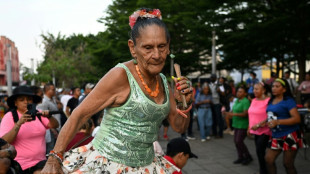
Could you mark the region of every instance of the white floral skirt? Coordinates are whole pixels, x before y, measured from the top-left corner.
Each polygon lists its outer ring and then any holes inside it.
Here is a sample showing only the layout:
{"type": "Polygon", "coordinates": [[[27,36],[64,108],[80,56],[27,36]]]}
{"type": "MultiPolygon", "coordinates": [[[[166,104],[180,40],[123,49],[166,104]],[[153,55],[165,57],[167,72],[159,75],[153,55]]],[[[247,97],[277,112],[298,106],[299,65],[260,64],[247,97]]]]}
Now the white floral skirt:
{"type": "Polygon", "coordinates": [[[82,146],[69,151],[64,154],[63,169],[64,173],[79,174],[86,174],[84,173],[91,174],[170,174],[175,171],[179,171],[179,169],[168,161],[162,156],[155,156],[154,161],[150,165],[142,167],[131,167],[111,161],[103,156],[93,147],[92,143],[87,144],[89,145],[82,146]]]}

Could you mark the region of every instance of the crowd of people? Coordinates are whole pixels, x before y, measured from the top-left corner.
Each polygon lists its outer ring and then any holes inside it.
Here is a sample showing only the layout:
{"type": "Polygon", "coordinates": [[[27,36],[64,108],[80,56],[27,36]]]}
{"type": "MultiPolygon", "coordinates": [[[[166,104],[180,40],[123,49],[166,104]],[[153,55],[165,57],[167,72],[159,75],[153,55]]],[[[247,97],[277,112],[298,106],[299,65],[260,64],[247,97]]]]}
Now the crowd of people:
{"type": "MultiPolygon", "coordinates": [[[[246,165],[250,163],[253,159],[244,141],[247,136],[254,138],[260,173],[276,173],[275,160],[282,151],[284,156],[283,161],[287,173],[296,173],[294,162],[298,149],[303,147],[303,134],[300,127],[301,119],[297,109],[297,101],[301,102],[299,107],[306,107],[310,100],[307,96],[306,92],[310,87],[308,83],[310,79],[310,71],[306,75],[306,80],[299,85],[295,80],[289,77],[290,72],[285,72],[284,78],[278,78],[274,72],[269,80],[263,82],[257,79],[255,72],[250,72],[251,77],[245,83],[241,83],[235,86],[232,79],[228,83],[224,77],[217,78],[215,74],[210,75],[210,81],[202,84],[197,83],[193,92],[194,99],[193,108],[195,114],[196,112],[201,143],[211,139],[211,135],[215,138],[223,138],[223,133],[233,135],[237,153],[237,159],[232,163],[246,165]],[[301,93],[301,98],[297,98],[297,92],[301,93]]],[[[192,134],[189,138],[182,136],[188,141],[194,139],[192,134]]]]}
{"type": "Polygon", "coordinates": [[[201,142],[208,142],[213,138],[224,138],[225,133],[233,135],[237,153],[237,159],[232,163],[248,165],[253,159],[244,141],[247,135],[254,134],[257,157],[259,161],[259,169],[261,174],[267,173],[272,174],[276,173],[275,161],[282,151],[284,156],[283,161],[287,173],[295,173],[294,160],[298,149],[302,147],[302,132],[299,126],[300,120],[295,99],[297,92],[301,91],[301,101],[303,105],[310,97],[310,72],[306,76],[306,80],[299,85],[289,77],[290,73],[286,71],[285,78],[278,78],[274,73],[267,82],[262,82],[257,79],[255,73],[251,71],[251,79],[246,80],[246,85],[235,86],[233,80],[228,81],[223,77],[217,77],[214,73],[210,77],[210,81],[201,85],[197,83],[194,88],[186,77],[179,76],[171,78],[175,83],[175,87],[170,87],[165,76],[160,73],[165,65],[165,61],[170,52],[170,34],[165,24],[161,19],[161,12],[157,9],[142,8],[132,14],[129,18],[129,23],[131,28],[128,46],[133,59],[127,62],[120,63],[108,72],[96,85],[91,83],[86,83],[81,96],[81,88],[77,87],[70,89],[57,90],[54,84],[46,83],[43,88],[33,86],[29,87],[23,86],[16,87],[13,91],[13,95],[7,96],[0,104],[5,110],[0,127],[0,142],[1,150],[0,163],[1,171],[29,173],[120,173],[124,171],[128,173],[180,173],[189,158],[198,157],[191,152],[189,145],[185,140],[195,139],[192,129],[193,117],[197,115],[198,125],[201,142]],[[157,152],[153,144],[158,138],[160,126],[164,125],[164,139],[168,139],[168,126],[172,127],[175,131],[181,134],[183,138],[173,139],[168,143],[166,155],[157,152]]]}

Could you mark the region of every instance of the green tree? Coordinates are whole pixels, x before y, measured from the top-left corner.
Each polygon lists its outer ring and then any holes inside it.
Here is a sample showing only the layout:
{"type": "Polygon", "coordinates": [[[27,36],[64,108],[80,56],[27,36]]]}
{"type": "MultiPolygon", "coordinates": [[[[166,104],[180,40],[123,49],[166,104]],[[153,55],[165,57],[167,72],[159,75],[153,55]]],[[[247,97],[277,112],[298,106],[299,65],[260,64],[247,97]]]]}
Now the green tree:
{"type": "Polygon", "coordinates": [[[45,52],[44,61],[39,65],[37,69],[38,73],[35,77],[37,81],[43,82],[47,82],[52,81],[52,78],[55,77],[57,86],[70,87],[74,86],[78,86],[87,81],[93,81],[97,80],[95,74],[97,74],[95,68],[91,64],[91,59],[94,57],[86,50],[87,44],[87,38],[94,37],[91,35],[85,37],[82,35],[73,35],[67,38],[59,33],[56,37],[48,32],[46,35],[42,34],[44,48],[45,52]]]}
{"type": "Polygon", "coordinates": [[[277,73],[281,69],[285,68],[290,69],[289,63],[296,60],[298,62],[299,72],[299,76],[301,80],[304,78],[305,68],[305,61],[309,59],[309,53],[310,39],[310,24],[309,20],[310,15],[309,11],[310,9],[307,0],[295,1],[284,0],[280,1],[259,0],[261,1],[225,1],[219,9],[218,17],[220,22],[217,28],[219,36],[218,44],[222,45],[221,50],[223,50],[224,54],[223,62],[221,66],[224,68],[230,69],[234,68],[239,69],[250,68],[254,65],[260,65],[273,58],[277,58],[277,73]],[[280,67],[280,62],[283,62],[283,67],[280,67]]]}
{"type": "MultiPolygon", "coordinates": [[[[129,60],[131,56],[128,50],[127,41],[129,38],[128,33],[130,30],[128,18],[132,13],[140,7],[159,8],[162,12],[163,20],[167,25],[172,38],[170,46],[171,52],[176,55],[176,62],[180,64],[184,74],[195,71],[207,72],[210,70],[201,64],[201,60],[205,60],[206,55],[210,54],[211,44],[211,40],[212,26],[205,24],[214,18],[207,15],[215,13],[211,10],[206,10],[210,7],[216,7],[218,2],[198,0],[194,3],[189,0],[180,1],[176,0],[165,1],[165,0],[152,1],[142,0],[137,1],[129,0],[115,0],[112,5],[110,5],[107,11],[108,16],[98,20],[107,26],[107,38],[110,42],[112,47],[105,51],[111,51],[111,56],[114,56],[115,62],[119,62],[129,60]]],[[[170,61],[167,61],[164,69],[164,73],[169,74],[170,61]]]]}

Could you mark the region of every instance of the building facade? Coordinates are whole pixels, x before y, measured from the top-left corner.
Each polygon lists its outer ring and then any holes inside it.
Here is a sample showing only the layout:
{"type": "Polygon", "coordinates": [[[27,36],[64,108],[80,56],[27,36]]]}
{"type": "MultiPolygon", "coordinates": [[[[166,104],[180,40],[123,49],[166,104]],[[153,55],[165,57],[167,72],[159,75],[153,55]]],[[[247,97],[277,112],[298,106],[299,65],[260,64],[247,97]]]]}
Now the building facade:
{"type": "Polygon", "coordinates": [[[19,63],[18,50],[14,42],[4,36],[0,36],[0,87],[2,91],[6,91],[7,82],[6,63],[9,58],[11,58],[11,62],[12,68],[11,66],[12,74],[12,82],[14,86],[19,84],[19,63]],[[10,53],[8,45],[12,46],[11,47],[11,55],[8,54],[10,53]]]}

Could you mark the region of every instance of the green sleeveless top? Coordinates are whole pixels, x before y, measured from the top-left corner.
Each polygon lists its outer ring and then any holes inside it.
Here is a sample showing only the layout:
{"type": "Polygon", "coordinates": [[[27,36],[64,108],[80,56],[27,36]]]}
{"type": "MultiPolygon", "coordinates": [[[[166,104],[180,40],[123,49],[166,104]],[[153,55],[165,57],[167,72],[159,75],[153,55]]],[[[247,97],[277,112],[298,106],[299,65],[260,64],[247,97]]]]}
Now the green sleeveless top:
{"type": "Polygon", "coordinates": [[[133,167],[145,166],[151,164],[154,159],[154,155],[153,142],[157,140],[158,131],[163,120],[169,113],[170,108],[169,97],[169,90],[165,76],[161,73],[160,75],[164,84],[166,97],[164,104],[157,104],[149,99],[143,92],[127,67],[123,64],[119,64],[115,67],[123,67],[126,71],[131,90],[127,101],[122,106],[113,108],[107,108],[99,129],[92,143],[95,149],[96,149],[105,157],[115,162],[133,167]]]}

